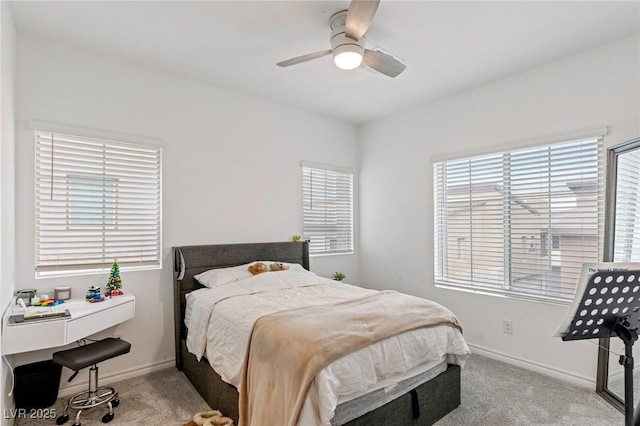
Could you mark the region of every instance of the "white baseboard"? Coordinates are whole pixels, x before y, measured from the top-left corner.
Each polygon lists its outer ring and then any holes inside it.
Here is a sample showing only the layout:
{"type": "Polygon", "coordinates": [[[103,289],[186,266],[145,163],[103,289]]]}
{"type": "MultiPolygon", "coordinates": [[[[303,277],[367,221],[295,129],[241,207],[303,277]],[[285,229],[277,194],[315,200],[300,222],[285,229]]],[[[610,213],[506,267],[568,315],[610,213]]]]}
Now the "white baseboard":
{"type": "Polygon", "coordinates": [[[473,353],[510,364],[519,367],[569,382],[576,385],[590,389],[595,391],[595,382],[593,378],[563,371],[553,367],[517,357],[473,344],[467,343],[473,353]]]}
{"type": "MultiPolygon", "coordinates": [[[[105,376],[99,375],[99,385],[114,383],[123,380],[147,374],[175,366],[175,358],[171,358],[166,360],[135,367],[130,369],[117,372],[105,376]]],[[[69,384],[66,386],[62,385],[59,391],[59,397],[71,395],[86,390],[88,386],[88,382],[80,380],[79,383],[69,384]]]]}

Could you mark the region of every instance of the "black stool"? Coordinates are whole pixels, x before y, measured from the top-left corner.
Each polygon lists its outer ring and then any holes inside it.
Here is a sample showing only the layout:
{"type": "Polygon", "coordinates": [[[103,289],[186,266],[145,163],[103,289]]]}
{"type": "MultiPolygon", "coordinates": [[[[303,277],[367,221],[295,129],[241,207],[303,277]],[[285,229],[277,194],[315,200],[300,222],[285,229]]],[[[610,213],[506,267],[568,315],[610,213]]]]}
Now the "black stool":
{"type": "Polygon", "coordinates": [[[112,338],[106,338],[95,343],[90,344],[67,350],[57,352],[53,354],[53,362],[67,367],[75,371],[68,381],[70,382],[77,374],[80,369],[91,366],[89,374],[89,389],[73,395],[68,401],[63,414],[57,418],[56,423],[61,425],[69,420],[68,408],[78,410],[74,426],[80,426],[80,417],[82,410],[92,408],[102,404],[108,404],[109,412],[103,416],[102,423],[109,423],[114,417],[113,408],[118,406],[119,402],[118,395],[113,387],[98,387],[98,370],[97,363],[130,352],[130,343],[120,339],[112,338]]]}

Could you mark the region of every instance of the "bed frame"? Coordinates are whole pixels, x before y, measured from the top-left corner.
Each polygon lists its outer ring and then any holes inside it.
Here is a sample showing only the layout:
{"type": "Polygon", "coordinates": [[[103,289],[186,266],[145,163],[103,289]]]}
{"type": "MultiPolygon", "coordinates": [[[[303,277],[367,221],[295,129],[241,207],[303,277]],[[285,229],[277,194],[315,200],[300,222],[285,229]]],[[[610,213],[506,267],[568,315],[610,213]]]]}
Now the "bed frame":
{"type": "MultiPolygon", "coordinates": [[[[270,243],[228,244],[173,247],[175,339],[176,367],[183,372],[199,393],[213,409],[218,409],[238,423],[238,393],[235,387],[225,382],[221,378],[210,366],[205,357],[200,362],[186,349],[186,336],[188,331],[184,324],[184,319],[187,293],[203,287],[192,277],[207,270],[240,265],[257,260],[275,260],[290,263],[298,263],[308,270],[309,266],[308,244],[304,242],[278,242],[270,243]]],[[[460,368],[456,365],[449,365],[446,371],[398,398],[345,424],[347,426],[364,426],[374,424],[383,424],[387,426],[431,425],[460,405],[460,368]]],[[[336,413],[339,413],[341,406],[337,406],[336,413]]]]}

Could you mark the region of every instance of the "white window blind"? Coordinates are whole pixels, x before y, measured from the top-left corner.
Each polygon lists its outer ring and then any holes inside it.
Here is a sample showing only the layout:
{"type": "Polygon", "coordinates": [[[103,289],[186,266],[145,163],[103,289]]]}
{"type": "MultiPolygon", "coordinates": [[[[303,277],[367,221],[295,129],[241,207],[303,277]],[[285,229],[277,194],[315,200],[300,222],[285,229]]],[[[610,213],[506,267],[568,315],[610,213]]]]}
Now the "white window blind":
{"type": "Polygon", "coordinates": [[[615,230],[614,262],[640,262],[640,150],[633,150],[618,156],[617,168],[615,230]]]}
{"type": "Polygon", "coordinates": [[[601,261],[602,250],[604,190],[603,150],[601,137],[586,139],[524,149],[434,163],[435,278],[438,283],[450,286],[543,299],[572,301],[583,262],[601,261]]]}
{"type": "Polygon", "coordinates": [[[35,181],[36,205],[36,276],[108,270],[115,258],[123,271],[132,267],[160,267],[161,227],[161,152],[160,147],[122,143],[36,130],[36,177],[35,181]]]}
{"type": "Polygon", "coordinates": [[[309,240],[309,251],[311,255],[326,254],[353,253],[353,173],[333,168],[303,164],[302,168],[303,176],[303,214],[304,238],[309,240]]]}

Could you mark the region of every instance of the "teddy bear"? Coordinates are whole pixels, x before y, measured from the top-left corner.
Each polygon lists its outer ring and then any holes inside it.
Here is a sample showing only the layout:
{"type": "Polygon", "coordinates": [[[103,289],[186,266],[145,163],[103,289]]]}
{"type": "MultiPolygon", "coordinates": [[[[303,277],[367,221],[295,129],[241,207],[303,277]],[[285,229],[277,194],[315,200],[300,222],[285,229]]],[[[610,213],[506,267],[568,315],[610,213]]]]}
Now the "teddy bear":
{"type": "Polygon", "coordinates": [[[289,266],[284,264],[285,263],[278,262],[270,264],[269,269],[272,271],[279,271],[288,270],[289,268],[289,266]]]}
{"type": "Polygon", "coordinates": [[[261,262],[255,262],[257,263],[251,264],[248,268],[249,272],[250,272],[254,275],[270,271],[269,270],[269,269],[266,264],[265,264],[261,262]]]}

